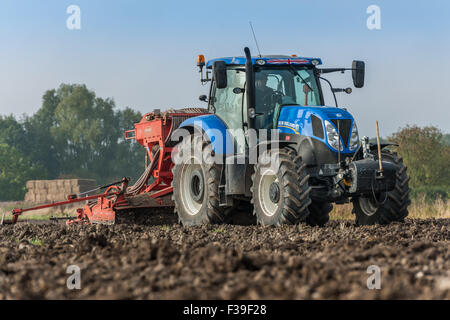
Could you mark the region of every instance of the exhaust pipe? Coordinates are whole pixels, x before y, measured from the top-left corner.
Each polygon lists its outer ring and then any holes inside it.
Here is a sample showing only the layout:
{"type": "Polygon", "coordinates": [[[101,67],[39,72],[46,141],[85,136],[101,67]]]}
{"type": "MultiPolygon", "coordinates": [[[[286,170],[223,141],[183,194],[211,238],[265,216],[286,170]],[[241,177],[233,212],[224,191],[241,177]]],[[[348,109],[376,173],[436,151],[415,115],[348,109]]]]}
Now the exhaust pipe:
{"type": "Polygon", "coordinates": [[[247,93],[246,97],[247,99],[247,103],[248,127],[250,129],[255,129],[255,120],[256,116],[255,103],[255,92],[254,73],[250,50],[247,46],[244,49],[246,60],[245,68],[246,72],[246,83],[247,89],[246,87],[247,93]]]}

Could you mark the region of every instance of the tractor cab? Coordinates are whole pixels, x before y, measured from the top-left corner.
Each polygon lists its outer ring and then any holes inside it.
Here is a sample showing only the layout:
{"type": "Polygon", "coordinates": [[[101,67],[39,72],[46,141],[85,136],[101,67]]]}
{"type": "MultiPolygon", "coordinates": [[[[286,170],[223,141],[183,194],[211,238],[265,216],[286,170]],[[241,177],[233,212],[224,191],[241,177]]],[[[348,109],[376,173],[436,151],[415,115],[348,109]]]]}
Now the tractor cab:
{"type": "MultiPolygon", "coordinates": [[[[319,82],[315,73],[315,66],[321,64],[320,59],[308,58],[300,58],[293,56],[274,55],[270,56],[252,57],[254,77],[253,88],[255,103],[255,129],[273,129],[277,128],[276,118],[279,114],[280,107],[284,105],[318,106],[323,105],[323,98],[319,82]]],[[[235,129],[248,127],[248,118],[246,92],[249,92],[246,80],[245,57],[230,57],[211,60],[206,64],[207,70],[212,70],[217,63],[225,67],[226,84],[224,88],[218,88],[216,80],[219,76],[208,79],[209,71],[206,80],[202,78],[202,82],[211,81],[210,94],[208,105],[209,110],[222,118],[230,127],[235,129]]]]}

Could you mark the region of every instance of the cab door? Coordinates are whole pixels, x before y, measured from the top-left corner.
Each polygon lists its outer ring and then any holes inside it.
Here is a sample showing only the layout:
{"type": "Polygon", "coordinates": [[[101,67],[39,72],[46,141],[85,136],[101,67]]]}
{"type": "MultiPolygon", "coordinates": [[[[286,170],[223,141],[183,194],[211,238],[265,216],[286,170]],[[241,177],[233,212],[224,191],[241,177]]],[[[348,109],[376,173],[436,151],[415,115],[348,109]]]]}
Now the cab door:
{"type": "Polygon", "coordinates": [[[209,110],[218,116],[226,125],[235,143],[237,153],[244,153],[246,142],[243,129],[243,113],[243,106],[245,98],[244,90],[245,82],[245,72],[236,68],[229,68],[227,71],[227,87],[222,89],[217,89],[214,80],[211,85],[211,90],[209,102],[209,110]],[[235,88],[240,88],[242,92],[239,94],[235,88]]]}

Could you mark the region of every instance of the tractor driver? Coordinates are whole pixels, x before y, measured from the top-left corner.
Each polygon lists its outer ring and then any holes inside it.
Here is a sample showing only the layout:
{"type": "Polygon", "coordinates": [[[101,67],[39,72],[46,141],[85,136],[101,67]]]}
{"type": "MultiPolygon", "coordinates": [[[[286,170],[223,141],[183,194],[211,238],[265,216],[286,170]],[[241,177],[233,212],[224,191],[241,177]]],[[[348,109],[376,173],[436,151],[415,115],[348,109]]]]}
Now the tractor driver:
{"type": "Polygon", "coordinates": [[[267,86],[268,77],[266,73],[260,72],[255,72],[255,95],[256,109],[257,113],[265,114],[258,117],[259,126],[258,127],[262,128],[266,128],[267,124],[271,123],[269,115],[274,107],[272,104],[272,96],[275,91],[271,88],[267,86]]]}
{"type": "Polygon", "coordinates": [[[265,112],[269,111],[271,102],[271,96],[274,92],[274,90],[267,86],[268,76],[264,73],[258,71],[255,75],[255,88],[256,104],[259,112],[265,112]]]}

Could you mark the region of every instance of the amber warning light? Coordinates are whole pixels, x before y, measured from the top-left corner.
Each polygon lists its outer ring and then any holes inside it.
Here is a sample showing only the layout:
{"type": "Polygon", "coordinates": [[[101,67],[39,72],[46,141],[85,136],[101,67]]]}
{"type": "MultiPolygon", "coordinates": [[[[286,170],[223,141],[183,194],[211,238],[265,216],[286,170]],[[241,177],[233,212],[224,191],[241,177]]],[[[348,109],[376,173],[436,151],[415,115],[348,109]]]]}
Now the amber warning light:
{"type": "Polygon", "coordinates": [[[202,67],[205,65],[205,59],[204,55],[198,55],[197,58],[197,66],[202,67]]]}

